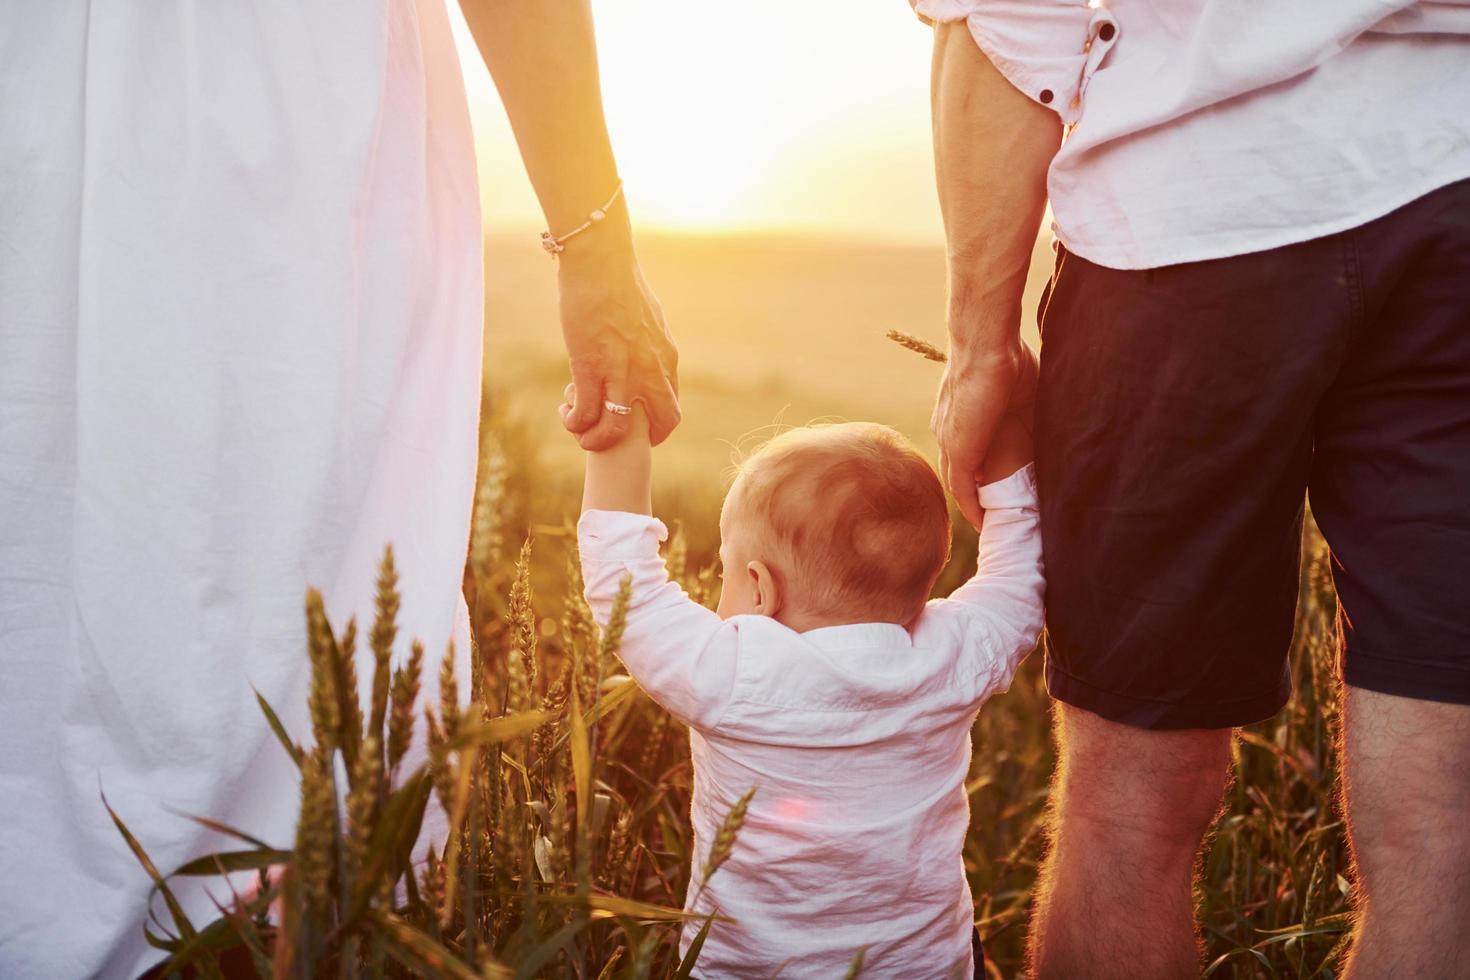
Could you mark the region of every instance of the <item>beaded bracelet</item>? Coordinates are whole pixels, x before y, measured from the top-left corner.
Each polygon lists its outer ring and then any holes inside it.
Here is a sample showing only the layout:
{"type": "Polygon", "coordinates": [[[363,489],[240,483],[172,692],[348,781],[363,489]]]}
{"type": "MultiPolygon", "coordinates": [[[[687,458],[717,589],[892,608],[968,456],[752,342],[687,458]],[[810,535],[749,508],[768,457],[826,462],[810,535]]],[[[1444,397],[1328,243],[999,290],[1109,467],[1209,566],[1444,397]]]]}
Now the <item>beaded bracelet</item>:
{"type": "Polygon", "coordinates": [[[554,236],[551,231],[543,231],[540,236],[541,246],[552,258],[556,258],[561,252],[565,251],[565,243],[605,219],[607,212],[623,193],[623,182],[619,181],[614,191],[605,204],[591,211],[584,223],[560,236],[554,236]]]}

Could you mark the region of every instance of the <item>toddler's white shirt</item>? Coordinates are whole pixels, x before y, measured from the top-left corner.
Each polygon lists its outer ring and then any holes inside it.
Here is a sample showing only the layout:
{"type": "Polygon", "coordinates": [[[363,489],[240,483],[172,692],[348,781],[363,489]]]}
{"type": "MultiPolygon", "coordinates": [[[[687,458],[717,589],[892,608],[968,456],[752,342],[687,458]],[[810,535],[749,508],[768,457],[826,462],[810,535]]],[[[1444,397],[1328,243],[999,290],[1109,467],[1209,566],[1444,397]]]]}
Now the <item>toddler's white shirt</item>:
{"type": "MultiPolygon", "coordinates": [[[[579,538],[588,599],[599,622],[606,623],[624,574],[632,575],[632,592],[621,656],[631,675],[653,699],[690,727],[693,770],[694,875],[685,909],[703,916],[714,910],[736,921],[713,926],[694,971],[700,977],[843,977],[859,949],[867,948],[863,977],[944,978],[972,976],[972,902],[961,857],[970,815],[964,787],[971,756],[970,730],[981,702],[1009,685],[1020,660],[1032,650],[1042,625],[1043,578],[1034,472],[1030,466],[979,491],[985,513],[977,574],[949,598],[930,602],[911,631],[890,623],[849,624],[798,633],[765,616],[743,615],[723,621],[669,580],[658,550],[667,528],[653,517],[591,510],[580,519],[579,538]],[[732,854],[701,892],[697,880],[726,812],[753,786],[757,788],[732,854]]],[[[690,922],[682,937],[685,948],[702,923],[690,922]]]]}

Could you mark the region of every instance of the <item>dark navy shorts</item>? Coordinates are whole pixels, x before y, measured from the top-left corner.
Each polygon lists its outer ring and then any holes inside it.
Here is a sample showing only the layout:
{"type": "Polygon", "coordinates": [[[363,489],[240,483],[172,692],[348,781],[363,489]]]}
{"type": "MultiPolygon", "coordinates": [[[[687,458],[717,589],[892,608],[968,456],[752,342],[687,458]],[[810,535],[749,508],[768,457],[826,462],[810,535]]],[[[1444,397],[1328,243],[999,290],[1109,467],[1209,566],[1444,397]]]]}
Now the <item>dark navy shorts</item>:
{"type": "Polygon", "coordinates": [[[1037,461],[1047,587],[1047,681],[1053,697],[1120,723],[1153,729],[1234,727],[1261,720],[1280,710],[1291,692],[1287,659],[1297,597],[1305,497],[1331,549],[1343,640],[1342,670],[1349,686],[1418,699],[1470,705],[1470,180],[1449,185],[1353,230],[1263,252],[1147,270],[1113,271],[1062,250],[1043,302],[1041,372],[1037,414],[1037,461]]]}

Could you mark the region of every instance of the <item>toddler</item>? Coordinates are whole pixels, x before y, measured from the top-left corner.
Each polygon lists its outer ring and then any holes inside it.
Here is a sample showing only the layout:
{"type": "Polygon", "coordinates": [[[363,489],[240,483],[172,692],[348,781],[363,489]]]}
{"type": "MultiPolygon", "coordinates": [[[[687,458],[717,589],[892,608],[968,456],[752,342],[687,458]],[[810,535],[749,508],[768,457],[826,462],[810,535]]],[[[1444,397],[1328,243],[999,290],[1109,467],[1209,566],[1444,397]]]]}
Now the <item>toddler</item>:
{"type": "MultiPolygon", "coordinates": [[[[927,601],[949,552],[950,524],[944,492],[933,468],[903,436],[882,424],[852,423],[800,428],[777,436],[743,463],[720,518],[723,588],[716,612],[699,605],[668,579],[659,551],[666,526],[649,516],[651,453],[642,409],[635,409],[629,437],[610,451],[589,454],[579,538],[588,602],[605,625],[624,575],[633,582],[620,658],[645,692],[690,728],[695,850],[686,910],[701,917],[719,913],[694,967],[700,977],[840,978],[864,949],[863,976],[915,979],[972,976],[972,904],[961,856],[970,816],[964,785],[971,755],[970,730],[981,702],[1005,689],[1041,629],[1043,580],[1029,435],[1014,415],[1004,420],[987,457],[978,572],[948,599],[927,601]],[[702,870],[723,817],[754,786],[742,829],[727,860],[701,888],[702,870]]],[[[689,922],[682,941],[685,948],[703,922],[689,922]]]]}

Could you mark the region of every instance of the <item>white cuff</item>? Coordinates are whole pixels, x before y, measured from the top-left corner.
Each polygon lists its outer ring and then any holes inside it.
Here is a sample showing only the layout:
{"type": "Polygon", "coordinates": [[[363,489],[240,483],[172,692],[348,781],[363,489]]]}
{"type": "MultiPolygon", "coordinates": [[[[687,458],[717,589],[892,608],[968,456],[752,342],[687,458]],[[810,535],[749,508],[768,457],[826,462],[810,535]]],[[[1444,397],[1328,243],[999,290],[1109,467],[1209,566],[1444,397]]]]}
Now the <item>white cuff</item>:
{"type": "Polygon", "coordinates": [[[580,557],[585,562],[614,562],[659,559],[659,545],[668,538],[668,529],[661,520],[645,515],[613,511],[590,510],[583,513],[578,524],[578,540],[580,557]]]}
{"type": "Polygon", "coordinates": [[[1029,463],[1003,479],[979,487],[978,494],[980,506],[986,510],[1021,508],[1036,508],[1038,499],[1034,463],[1029,463]]]}

